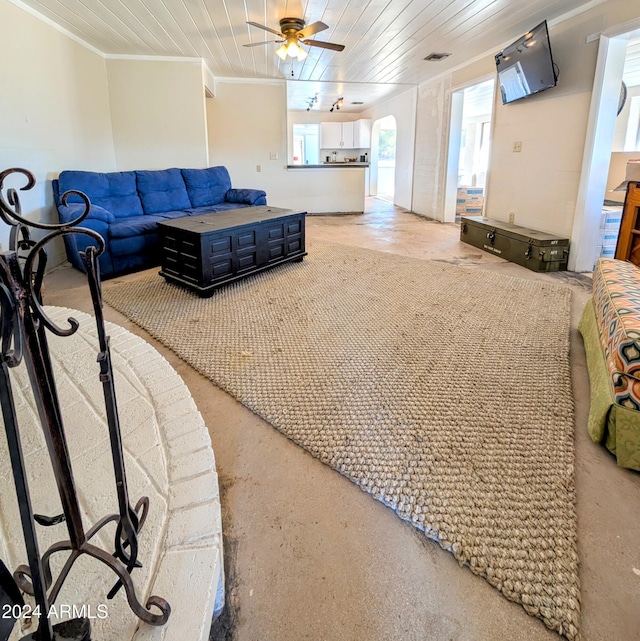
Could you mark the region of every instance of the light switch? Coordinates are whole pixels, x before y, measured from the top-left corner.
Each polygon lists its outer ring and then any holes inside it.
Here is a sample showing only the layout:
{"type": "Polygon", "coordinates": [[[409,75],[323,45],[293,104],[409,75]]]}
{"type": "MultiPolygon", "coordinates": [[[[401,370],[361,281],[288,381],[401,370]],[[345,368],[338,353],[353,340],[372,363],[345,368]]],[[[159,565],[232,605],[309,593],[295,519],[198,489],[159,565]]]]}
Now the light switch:
{"type": "Polygon", "coordinates": [[[522,141],[515,141],[513,144],[513,152],[521,152],[522,148],[522,141]]]}
{"type": "Polygon", "coordinates": [[[270,152],[270,160],[277,160],[278,158],[278,153],[276,152],[270,152]]]}

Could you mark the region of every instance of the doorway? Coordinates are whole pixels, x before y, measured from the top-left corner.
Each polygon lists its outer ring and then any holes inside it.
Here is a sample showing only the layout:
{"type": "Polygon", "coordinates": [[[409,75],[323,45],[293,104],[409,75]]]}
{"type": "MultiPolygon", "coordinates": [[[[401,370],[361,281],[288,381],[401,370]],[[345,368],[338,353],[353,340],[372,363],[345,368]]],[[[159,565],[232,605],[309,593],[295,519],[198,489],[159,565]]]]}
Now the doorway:
{"type": "Polygon", "coordinates": [[[320,127],[316,122],[309,124],[293,124],[293,154],[291,164],[298,165],[319,165],[319,141],[320,127]]]}
{"type": "Polygon", "coordinates": [[[459,222],[462,215],[483,215],[485,192],[489,165],[491,133],[494,99],[495,81],[493,78],[453,92],[451,96],[451,112],[446,186],[445,193],[444,222],[459,222]]]}
{"type": "Polygon", "coordinates": [[[588,127],[571,239],[572,250],[569,256],[569,269],[578,272],[591,272],[603,248],[603,232],[607,231],[606,213],[604,203],[611,194],[608,190],[608,180],[612,163],[612,151],[616,134],[617,116],[624,70],[627,57],[627,43],[640,37],[638,20],[613,27],[600,34],[596,72],[593,85],[588,127]]]}
{"type": "Polygon", "coordinates": [[[600,225],[601,235],[596,250],[596,257],[613,258],[615,254],[622,215],[622,209],[626,194],[625,184],[628,162],[637,162],[640,155],[640,38],[636,37],[627,43],[625,60],[610,158],[608,175],[600,225]]]}
{"type": "Polygon", "coordinates": [[[396,148],[397,136],[397,125],[395,117],[391,115],[375,121],[372,128],[371,153],[371,158],[369,184],[369,194],[390,202],[394,202],[395,187],[396,148]]]}

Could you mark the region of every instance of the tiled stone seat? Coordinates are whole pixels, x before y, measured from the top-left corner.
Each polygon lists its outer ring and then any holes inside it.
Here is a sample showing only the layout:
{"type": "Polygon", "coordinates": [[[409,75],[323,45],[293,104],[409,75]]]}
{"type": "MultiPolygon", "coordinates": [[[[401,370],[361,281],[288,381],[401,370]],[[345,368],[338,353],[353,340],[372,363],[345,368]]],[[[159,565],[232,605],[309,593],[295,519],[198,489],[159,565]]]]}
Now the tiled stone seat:
{"type": "MultiPolygon", "coordinates": [[[[135,504],[143,494],[150,498],[149,514],[139,537],[139,559],[143,565],[131,574],[140,601],[144,603],[151,594],[165,598],[173,608],[167,625],[155,628],[138,620],[129,607],[122,589],[112,601],[105,598],[116,577],[107,567],[83,555],[75,564],[56,603],[90,607],[95,615],[99,604],[107,605],[108,617],[92,619],[92,638],[108,641],[153,641],[163,639],[208,640],[213,614],[220,614],[224,601],[221,520],[217,477],[209,433],[185,383],[166,360],[147,342],[119,326],[107,322],[131,503],[135,504]]],[[[48,307],[46,311],[59,326],[66,326],[69,315],[80,321],[80,330],[67,339],[48,335],[73,470],[86,529],[106,514],[118,512],[102,386],[96,359],[98,345],[94,318],[86,314],[66,308],[48,307]]],[[[34,511],[41,514],[61,514],[61,506],[24,364],[11,372],[34,511]]],[[[27,560],[23,542],[9,462],[6,443],[0,446],[0,473],[3,491],[0,495],[0,556],[12,570],[27,560]]],[[[65,524],[37,529],[41,553],[54,542],[68,537],[65,524]]],[[[97,545],[112,552],[115,528],[107,527],[95,537],[97,545]]],[[[22,638],[26,632],[15,627],[11,639],[22,638]]]]}

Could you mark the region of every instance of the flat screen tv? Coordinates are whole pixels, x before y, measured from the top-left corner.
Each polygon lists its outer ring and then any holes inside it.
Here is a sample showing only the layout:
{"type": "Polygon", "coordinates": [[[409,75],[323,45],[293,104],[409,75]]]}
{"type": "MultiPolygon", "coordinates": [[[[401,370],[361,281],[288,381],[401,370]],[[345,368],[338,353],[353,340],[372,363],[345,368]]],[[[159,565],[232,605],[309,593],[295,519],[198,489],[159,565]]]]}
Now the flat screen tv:
{"type": "Polygon", "coordinates": [[[557,78],[552,57],[547,25],[545,20],[495,56],[499,84],[503,104],[510,103],[552,87],[556,86],[557,78]]]}

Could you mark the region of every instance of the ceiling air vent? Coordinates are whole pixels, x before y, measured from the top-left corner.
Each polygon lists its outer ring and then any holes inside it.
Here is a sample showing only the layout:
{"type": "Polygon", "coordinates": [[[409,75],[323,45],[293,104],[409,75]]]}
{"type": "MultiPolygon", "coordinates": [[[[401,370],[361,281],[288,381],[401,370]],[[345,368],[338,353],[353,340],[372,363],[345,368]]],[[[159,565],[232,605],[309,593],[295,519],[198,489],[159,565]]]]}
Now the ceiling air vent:
{"type": "Polygon", "coordinates": [[[446,53],[436,53],[434,52],[425,57],[424,60],[429,61],[439,61],[443,60],[451,55],[452,54],[446,53]]]}
{"type": "Polygon", "coordinates": [[[351,104],[354,105],[361,105],[365,103],[362,101],[352,101],[351,104]]]}

